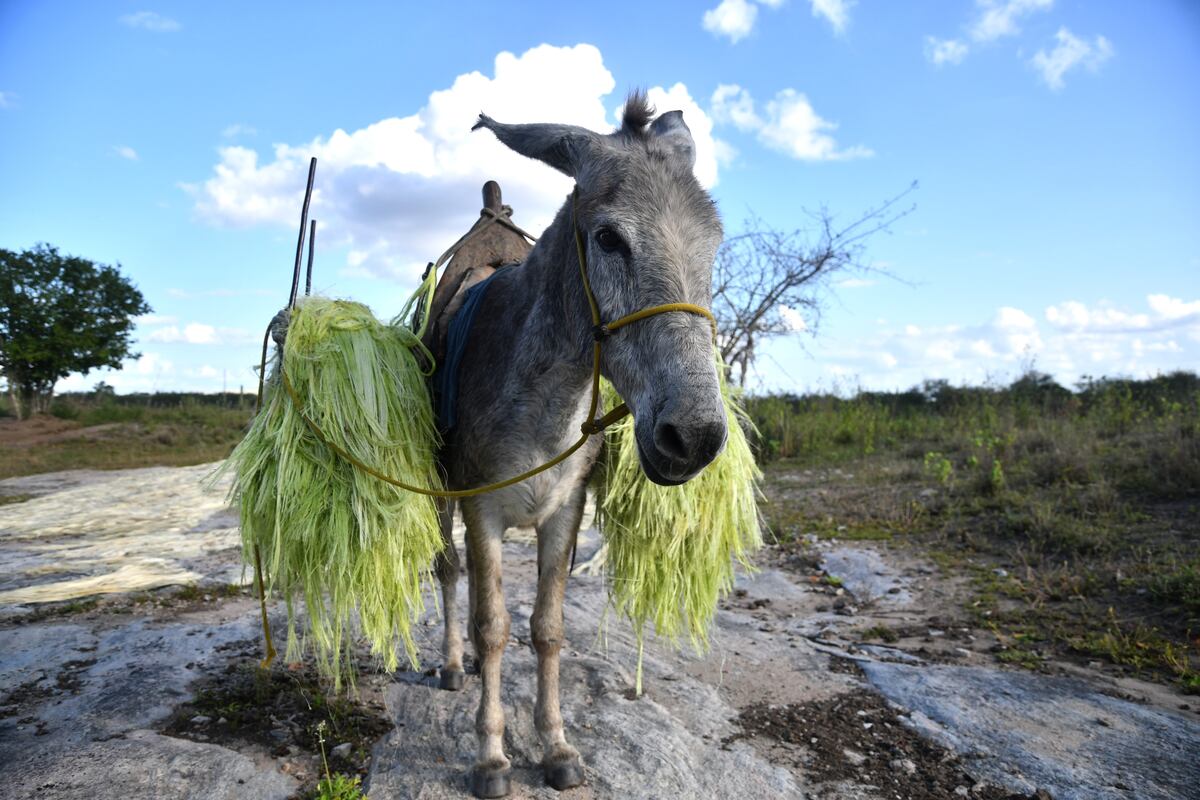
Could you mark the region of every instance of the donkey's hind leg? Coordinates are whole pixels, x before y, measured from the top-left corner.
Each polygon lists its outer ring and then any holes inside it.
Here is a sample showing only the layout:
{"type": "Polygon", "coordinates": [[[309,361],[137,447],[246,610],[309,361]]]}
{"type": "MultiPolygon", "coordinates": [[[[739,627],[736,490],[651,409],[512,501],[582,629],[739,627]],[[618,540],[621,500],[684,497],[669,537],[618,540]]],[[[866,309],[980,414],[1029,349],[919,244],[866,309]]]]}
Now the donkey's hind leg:
{"type": "Polygon", "coordinates": [[[585,484],[580,484],[571,498],[538,527],[538,562],[539,574],[537,596],[531,620],[532,639],[538,656],[538,687],[535,711],[535,724],[543,745],[543,766],[546,783],[559,791],[581,785],[584,779],[582,764],[578,751],[566,741],[560,709],[559,674],[561,649],[564,637],[563,614],[563,600],[569,569],[569,557],[577,535],[586,497],[585,484]]]}
{"type": "Polygon", "coordinates": [[[502,567],[501,540],[504,529],[496,514],[488,512],[479,498],[469,498],[462,503],[467,529],[467,544],[471,602],[472,606],[469,626],[480,671],[481,694],[476,723],[479,751],[470,775],[471,790],[477,798],[505,797],[510,791],[510,762],[503,752],[504,712],[500,699],[501,669],[502,655],[509,638],[511,619],[504,602],[501,579],[502,567]]]}
{"type": "Polygon", "coordinates": [[[452,536],[455,503],[452,498],[439,502],[439,522],[445,548],[435,561],[435,569],[442,591],[444,621],[443,662],[440,673],[440,685],[442,689],[457,691],[463,687],[464,681],[462,632],[456,606],[457,586],[459,574],[459,557],[452,536]]]}

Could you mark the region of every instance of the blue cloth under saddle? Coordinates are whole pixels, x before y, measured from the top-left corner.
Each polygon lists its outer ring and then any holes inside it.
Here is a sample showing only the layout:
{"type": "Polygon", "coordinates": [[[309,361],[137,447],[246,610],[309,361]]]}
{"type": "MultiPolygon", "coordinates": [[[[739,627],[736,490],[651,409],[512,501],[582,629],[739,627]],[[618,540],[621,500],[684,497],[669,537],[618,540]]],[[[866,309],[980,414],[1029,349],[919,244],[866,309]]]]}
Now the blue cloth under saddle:
{"type": "Polygon", "coordinates": [[[435,405],[440,430],[445,433],[453,429],[456,423],[456,410],[460,367],[473,322],[489,285],[497,276],[517,265],[511,264],[499,268],[491,275],[468,289],[462,304],[451,320],[447,333],[445,356],[434,377],[435,405]]]}

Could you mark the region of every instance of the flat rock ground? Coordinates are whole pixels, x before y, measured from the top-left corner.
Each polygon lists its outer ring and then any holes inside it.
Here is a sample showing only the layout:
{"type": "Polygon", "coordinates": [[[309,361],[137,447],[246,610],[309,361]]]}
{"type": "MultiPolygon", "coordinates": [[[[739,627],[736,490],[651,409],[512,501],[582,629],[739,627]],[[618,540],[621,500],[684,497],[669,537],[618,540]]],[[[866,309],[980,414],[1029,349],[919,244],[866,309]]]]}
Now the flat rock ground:
{"type": "MultiPolygon", "coordinates": [[[[567,735],[584,756],[587,783],[562,798],[1015,798],[1200,798],[1200,718],[1193,703],[1163,687],[1065,665],[1057,676],[996,667],[986,632],[965,627],[950,614],[957,587],[931,565],[886,547],[816,543],[799,556],[766,549],[758,573],[744,576],[718,613],[710,653],[701,657],[650,638],[645,652],[645,694],[634,696],[635,642],[626,623],[607,614],[603,577],[578,575],[568,585],[562,683],[567,735]],[[863,630],[884,623],[906,634],[890,647],[863,643],[863,630]]],[[[305,728],[325,706],[302,671],[277,664],[268,678],[252,677],[261,646],[255,600],[227,583],[240,573],[236,521],[222,505],[222,489],[201,486],[211,467],[58,474],[0,481],[0,494],[30,496],[0,509],[0,755],[4,798],[287,798],[311,788],[322,766],[318,746],[305,728]],[[294,685],[301,700],[285,707],[276,689],[294,685]],[[238,682],[248,689],[241,701],[229,699],[238,682]],[[195,580],[200,588],[169,586],[195,580]]],[[[381,674],[365,660],[355,714],[336,715],[326,743],[334,770],[360,771],[373,798],[465,798],[479,681],[471,674],[461,693],[440,691],[431,670],[381,674]]],[[[536,564],[533,548],[516,540],[505,544],[505,583],[513,624],[502,683],[515,797],[557,797],[542,782],[533,716],[535,659],[527,634],[536,564]]],[[[423,665],[437,667],[439,627],[433,603],[419,632],[423,665]]],[[[599,544],[591,531],[580,542],[581,561],[599,544]]],[[[285,623],[278,603],[271,614],[277,632],[285,623]]]]}

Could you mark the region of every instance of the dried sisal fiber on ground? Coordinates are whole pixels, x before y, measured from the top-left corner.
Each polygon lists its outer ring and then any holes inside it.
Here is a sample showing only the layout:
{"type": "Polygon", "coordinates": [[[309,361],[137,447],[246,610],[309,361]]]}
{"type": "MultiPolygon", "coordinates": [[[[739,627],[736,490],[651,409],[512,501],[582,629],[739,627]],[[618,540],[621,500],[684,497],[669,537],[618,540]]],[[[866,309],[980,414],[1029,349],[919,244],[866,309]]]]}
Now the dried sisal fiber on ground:
{"type": "MultiPolygon", "coordinates": [[[[289,613],[288,660],[298,658],[303,647],[311,645],[321,671],[339,687],[344,676],[352,676],[350,642],[358,627],[389,670],[397,668],[397,644],[402,643],[413,665],[418,659],[410,628],[423,610],[422,587],[442,546],[434,499],[398,488],[361,471],[319,440],[301,417],[280,379],[280,364],[276,360],[263,408],[227,463],[235,471],[234,494],[240,506],[244,557],[252,565],[258,548],[268,590],[277,591],[286,599],[289,613]],[[305,601],[309,631],[302,642],[297,638],[294,603],[297,597],[305,601]]],[[[310,420],[336,445],[385,475],[418,487],[441,488],[433,460],[438,438],[425,376],[412,351],[417,339],[407,328],[382,324],[361,304],[315,297],[302,299],[292,313],[281,366],[310,420]]]]}
{"type": "MultiPolygon", "coordinates": [[[[751,424],[724,379],[724,366],[718,365],[728,425],[728,438],[724,451],[697,476],[681,486],[658,486],[645,477],[639,464],[632,416],[607,429],[606,452],[597,503],[598,517],[607,548],[605,569],[609,577],[611,599],[617,611],[631,620],[640,643],[636,691],[641,692],[641,649],[646,623],[652,623],[657,634],[676,642],[685,631],[697,650],[705,649],[718,598],[732,589],[735,560],[749,567],[748,555],[762,546],[755,487],[761,476],[742,427],[751,424]]],[[[605,408],[619,402],[615,390],[605,381],[605,408]]]]}

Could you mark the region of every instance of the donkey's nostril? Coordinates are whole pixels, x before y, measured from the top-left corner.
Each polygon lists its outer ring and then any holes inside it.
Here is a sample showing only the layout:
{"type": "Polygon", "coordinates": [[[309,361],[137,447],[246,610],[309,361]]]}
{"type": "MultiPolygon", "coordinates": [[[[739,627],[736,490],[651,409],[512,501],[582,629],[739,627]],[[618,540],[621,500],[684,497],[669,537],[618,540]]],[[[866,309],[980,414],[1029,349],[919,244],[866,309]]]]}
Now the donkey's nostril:
{"type": "Polygon", "coordinates": [[[655,429],[655,443],[659,451],[673,459],[683,461],[687,460],[689,456],[688,447],[678,428],[670,423],[659,423],[655,429]]]}

